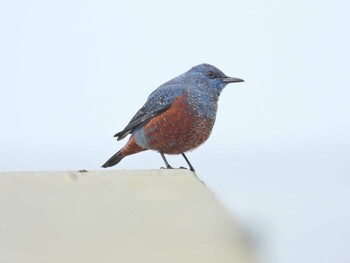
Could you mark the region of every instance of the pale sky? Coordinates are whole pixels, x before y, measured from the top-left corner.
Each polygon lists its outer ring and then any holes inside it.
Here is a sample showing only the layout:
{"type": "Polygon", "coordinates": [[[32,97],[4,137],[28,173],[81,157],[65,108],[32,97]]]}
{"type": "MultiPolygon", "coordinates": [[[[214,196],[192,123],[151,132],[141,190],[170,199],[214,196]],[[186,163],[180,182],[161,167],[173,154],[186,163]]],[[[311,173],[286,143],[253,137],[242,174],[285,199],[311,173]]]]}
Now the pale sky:
{"type": "MultiPolygon", "coordinates": [[[[81,1],[14,0],[0,2],[0,69],[2,73],[0,80],[0,171],[97,169],[127,141],[117,142],[112,136],[123,128],[145,101],[148,95],[161,84],[200,63],[211,63],[230,76],[243,78],[246,82],[227,86],[220,98],[216,125],[207,143],[188,155],[198,174],[232,212],[250,231],[261,256],[261,262],[283,263],[350,262],[350,212],[348,208],[350,180],[350,113],[349,48],[350,2],[338,0],[332,1],[202,1],[81,1]]],[[[145,152],[124,159],[115,169],[156,169],[163,165],[162,158],[153,152],[145,152]]],[[[169,157],[169,162],[176,166],[186,165],[181,156],[169,157]]]]}

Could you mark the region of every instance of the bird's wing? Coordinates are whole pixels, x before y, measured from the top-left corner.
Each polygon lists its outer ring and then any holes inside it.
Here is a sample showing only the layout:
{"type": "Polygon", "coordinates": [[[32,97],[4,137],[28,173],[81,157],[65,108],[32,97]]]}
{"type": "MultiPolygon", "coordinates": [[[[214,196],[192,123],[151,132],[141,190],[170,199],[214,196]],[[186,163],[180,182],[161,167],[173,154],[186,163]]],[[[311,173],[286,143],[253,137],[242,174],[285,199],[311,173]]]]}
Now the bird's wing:
{"type": "Polygon", "coordinates": [[[184,88],[177,85],[170,85],[164,84],[154,91],[148,98],[145,104],[135,115],[131,120],[127,126],[121,131],[114,135],[114,137],[118,137],[118,140],[121,140],[129,134],[133,132],[133,130],[143,125],[156,116],[167,110],[172,104],[176,97],[181,96],[184,92],[184,88]]]}

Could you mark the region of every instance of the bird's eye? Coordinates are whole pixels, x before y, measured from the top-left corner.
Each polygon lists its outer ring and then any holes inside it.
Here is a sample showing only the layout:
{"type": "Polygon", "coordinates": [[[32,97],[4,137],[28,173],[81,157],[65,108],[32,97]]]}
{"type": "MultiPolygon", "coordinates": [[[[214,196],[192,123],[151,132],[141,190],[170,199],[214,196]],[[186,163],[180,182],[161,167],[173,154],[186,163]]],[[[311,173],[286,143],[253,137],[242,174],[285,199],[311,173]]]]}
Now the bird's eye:
{"type": "Polygon", "coordinates": [[[215,74],[213,71],[207,71],[206,73],[207,77],[212,78],[210,79],[215,78],[216,75],[215,74]]]}

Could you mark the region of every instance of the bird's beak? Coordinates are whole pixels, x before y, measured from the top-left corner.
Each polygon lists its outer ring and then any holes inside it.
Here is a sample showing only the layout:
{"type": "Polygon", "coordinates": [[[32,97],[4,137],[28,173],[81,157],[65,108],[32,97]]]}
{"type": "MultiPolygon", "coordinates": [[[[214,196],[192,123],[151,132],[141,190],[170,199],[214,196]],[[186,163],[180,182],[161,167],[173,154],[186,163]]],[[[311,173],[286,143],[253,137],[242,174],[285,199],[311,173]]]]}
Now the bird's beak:
{"type": "Polygon", "coordinates": [[[225,83],[231,83],[240,82],[244,82],[244,80],[239,78],[230,77],[226,77],[221,80],[225,83]]]}

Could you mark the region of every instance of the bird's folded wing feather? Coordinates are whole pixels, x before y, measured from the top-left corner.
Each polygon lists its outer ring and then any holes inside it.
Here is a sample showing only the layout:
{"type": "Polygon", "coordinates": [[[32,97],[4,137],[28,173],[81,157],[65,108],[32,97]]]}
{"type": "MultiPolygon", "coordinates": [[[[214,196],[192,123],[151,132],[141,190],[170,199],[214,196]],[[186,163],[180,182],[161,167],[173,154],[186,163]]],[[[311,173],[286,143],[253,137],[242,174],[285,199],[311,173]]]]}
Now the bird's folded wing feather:
{"type": "Polygon", "coordinates": [[[181,96],[184,92],[184,88],[180,87],[177,85],[170,85],[164,84],[164,85],[155,90],[148,98],[145,104],[135,115],[131,120],[127,126],[121,131],[114,135],[114,137],[118,137],[118,140],[121,140],[129,134],[133,132],[133,130],[137,128],[142,126],[154,117],[162,113],[172,106],[172,104],[176,97],[181,96]]]}

